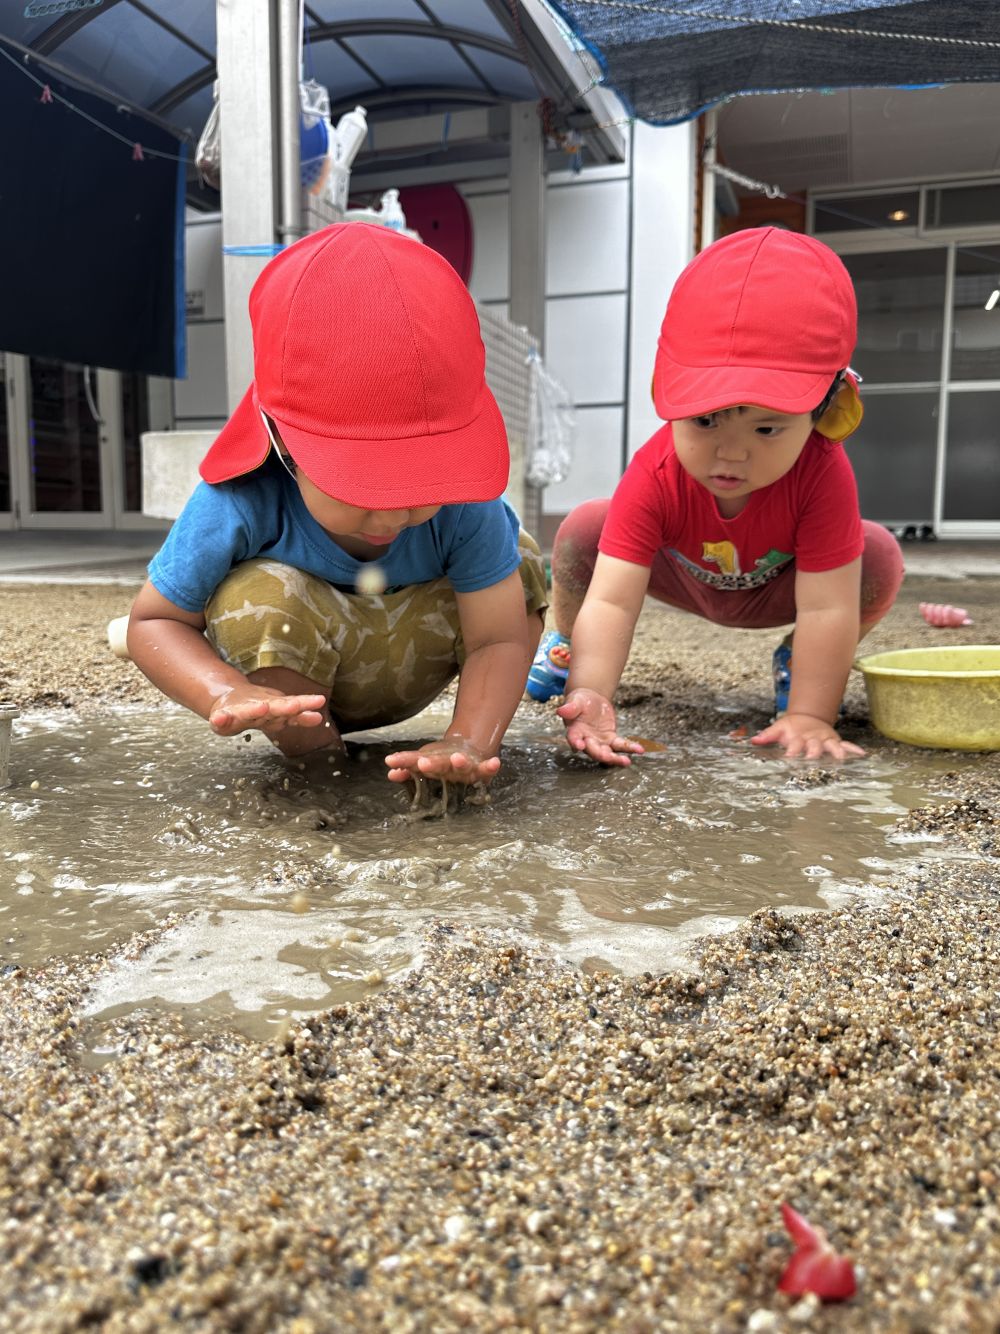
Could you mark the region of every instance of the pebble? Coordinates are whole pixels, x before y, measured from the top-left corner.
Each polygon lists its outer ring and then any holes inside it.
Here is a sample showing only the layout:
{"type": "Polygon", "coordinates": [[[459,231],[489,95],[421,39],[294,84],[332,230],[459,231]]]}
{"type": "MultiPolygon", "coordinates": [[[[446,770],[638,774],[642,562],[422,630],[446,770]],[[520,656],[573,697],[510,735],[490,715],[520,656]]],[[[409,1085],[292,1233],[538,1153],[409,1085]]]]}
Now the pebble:
{"type": "Polygon", "coordinates": [[[471,1229],[470,1219],[464,1214],[457,1213],[445,1218],[443,1229],[445,1236],[449,1242],[455,1242],[461,1240],[471,1229]]]}
{"type": "Polygon", "coordinates": [[[811,1292],[805,1294],[788,1312],[787,1317],[791,1322],[804,1325],[813,1322],[821,1307],[821,1300],[816,1294],[811,1292]]]}
{"type": "Polygon", "coordinates": [[[758,1308],[749,1317],[746,1327],[748,1334],[774,1334],[781,1329],[781,1322],[779,1317],[772,1311],[762,1308],[758,1308]]]}

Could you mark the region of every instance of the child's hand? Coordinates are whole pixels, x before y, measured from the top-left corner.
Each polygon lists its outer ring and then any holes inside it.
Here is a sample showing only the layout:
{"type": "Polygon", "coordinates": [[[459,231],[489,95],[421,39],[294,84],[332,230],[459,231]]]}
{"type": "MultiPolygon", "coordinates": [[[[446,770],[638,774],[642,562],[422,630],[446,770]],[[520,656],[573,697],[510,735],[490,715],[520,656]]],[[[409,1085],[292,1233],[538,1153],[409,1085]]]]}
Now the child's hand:
{"type": "Polygon", "coordinates": [[[468,784],[489,783],[501,767],[499,756],[484,758],[478,748],[464,738],[454,736],[426,744],[418,750],[396,752],[386,757],[389,780],[395,782],[404,782],[420,777],[468,784]]]}
{"type": "Polygon", "coordinates": [[[809,715],[786,713],[750,739],[753,745],[764,746],[777,744],[783,747],[788,758],[801,757],[808,759],[817,759],[827,756],[838,760],[865,755],[863,749],[852,743],[843,740],[832,726],[821,719],[809,715]]]}
{"type": "Polygon", "coordinates": [[[215,701],[208,718],[209,724],[219,736],[232,736],[248,728],[256,728],[272,738],[289,727],[317,727],[325,721],[326,698],[321,694],[289,695],[275,689],[248,682],[244,685],[236,687],[222,695],[215,701]]]}
{"type": "Polygon", "coordinates": [[[579,688],[571,691],[564,703],[556,711],[566,724],[568,743],[573,750],[582,751],[595,760],[608,765],[628,766],[631,762],[629,754],[644,754],[644,747],[617,734],[614,708],[607,698],[592,689],[579,688]]]}

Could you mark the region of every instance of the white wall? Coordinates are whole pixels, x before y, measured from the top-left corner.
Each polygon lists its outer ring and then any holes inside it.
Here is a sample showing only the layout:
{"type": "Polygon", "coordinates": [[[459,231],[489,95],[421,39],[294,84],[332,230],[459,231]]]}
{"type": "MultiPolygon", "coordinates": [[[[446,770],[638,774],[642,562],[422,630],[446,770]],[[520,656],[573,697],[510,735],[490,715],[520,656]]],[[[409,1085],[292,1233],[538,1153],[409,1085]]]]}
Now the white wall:
{"type": "Polygon", "coordinates": [[[173,414],[175,427],[182,431],[221,428],[228,416],[226,382],[222,234],[220,214],[201,215],[189,212],[185,229],[185,285],[187,310],[188,374],[186,379],[173,381],[173,414]]]}
{"type": "Polygon", "coordinates": [[[627,448],[629,458],[663,424],[654,411],[651,394],[651,382],[658,335],[669,293],[680,271],[693,258],[696,166],[696,130],[694,123],[659,130],[638,122],[634,127],[631,291],[629,411],[627,448]]]}
{"type": "MultiPolygon", "coordinates": [[[[657,129],[637,123],[633,130],[630,160],[623,165],[550,175],[547,194],[545,362],[566,386],[577,405],[576,461],[569,479],[544,491],[543,513],[561,515],[585,499],[611,493],[630,456],[661,424],[653,409],[650,386],[659,327],[672,283],[693,254],[694,131],[691,125],[657,129]]],[[[461,187],[473,218],[474,258],[470,287],[477,301],[507,313],[509,194],[506,179],[471,183],[461,187]]]]}

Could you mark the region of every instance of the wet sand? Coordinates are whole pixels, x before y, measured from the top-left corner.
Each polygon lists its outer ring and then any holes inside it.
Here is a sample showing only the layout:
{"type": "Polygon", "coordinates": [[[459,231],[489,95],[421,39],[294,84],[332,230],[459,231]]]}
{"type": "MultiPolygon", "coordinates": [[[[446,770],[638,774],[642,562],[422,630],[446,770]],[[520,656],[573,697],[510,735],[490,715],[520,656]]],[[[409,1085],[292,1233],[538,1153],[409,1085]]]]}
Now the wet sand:
{"type": "MultiPolygon", "coordinates": [[[[65,961],[36,972],[0,967],[0,1308],[11,1331],[111,1330],[390,1331],[996,1331],[1000,1326],[1000,1002],[997,998],[1000,755],[985,755],[902,826],[939,835],[964,859],[916,866],[881,903],[791,918],[763,910],[733,934],[703,943],[694,975],[630,978],[576,973],[530,940],[445,922],[432,932],[424,967],[372,999],[293,1026],[282,1041],[263,1048],[231,1033],[194,1038],[163,1016],[134,1014],[112,1028],[116,1055],[98,1067],[86,1053],[81,1016],[87,985],[110,966],[101,956],[65,961]],[[784,1199],[822,1227],[858,1267],[858,1295],[841,1307],[781,1296],[774,1288],[791,1249],[779,1220],[784,1199]]],[[[720,703],[753,728],[766,719],[772,632],[728,632],[652,607],[644,615],[620,694],[627,731],[660,738],[717,729],[720,703]]],[[[7,586],[0,653],[0,699],[79,712],[158,698],[133,669],[106,654],[103,624],[128,606],[122,588],[7,586]]],[[[1000,641],[1000,580],[908,580],[901,601],[865,647],[1000,641]],[[975,626],[934,631],[918,617],[918,601],[961,601],[975,626]]],[[[863,687],[852,679],[846,735],[885,756],[897,749],[867,728],[863,687]]],[[[802,782],[824,781],[818,766],[798,766],[802,782]]]]}

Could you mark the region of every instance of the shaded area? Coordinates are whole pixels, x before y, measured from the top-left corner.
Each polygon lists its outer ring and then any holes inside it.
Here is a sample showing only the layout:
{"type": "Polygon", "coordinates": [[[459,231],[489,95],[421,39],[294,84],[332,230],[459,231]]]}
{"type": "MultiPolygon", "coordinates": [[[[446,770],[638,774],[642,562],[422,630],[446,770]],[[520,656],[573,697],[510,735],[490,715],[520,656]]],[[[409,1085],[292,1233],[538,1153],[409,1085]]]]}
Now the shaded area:
{"type": "Polygon", "coordinates": [[[658,125],[688,120],[722,98],[738,94],[793,90],[926,85],[998,80],[1000,76],[1000,43],[982,5],[972,0],[856,0],[732,0],[724,6],[712,0],[657,4],[642,0],[553,0],[553,5],[600,62],[606,82],[638,117],[658,125]]]}
{"type": "Polygon", "coordinates": [[[0,119],[19,130],[6,139],[0,220],[0,247],[18,260],[5,268],[5,299],[0,308],[0,346],[8,351],[152,375],[183,378],[186,374],[186,333],[184,303],[184,143],[159,125],[52,77],[28,78],[4,45],[0,50],[0,119]]]}

